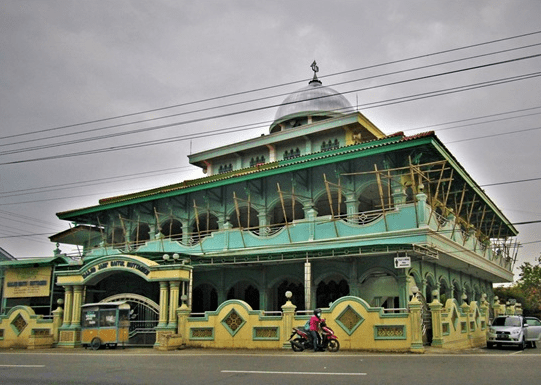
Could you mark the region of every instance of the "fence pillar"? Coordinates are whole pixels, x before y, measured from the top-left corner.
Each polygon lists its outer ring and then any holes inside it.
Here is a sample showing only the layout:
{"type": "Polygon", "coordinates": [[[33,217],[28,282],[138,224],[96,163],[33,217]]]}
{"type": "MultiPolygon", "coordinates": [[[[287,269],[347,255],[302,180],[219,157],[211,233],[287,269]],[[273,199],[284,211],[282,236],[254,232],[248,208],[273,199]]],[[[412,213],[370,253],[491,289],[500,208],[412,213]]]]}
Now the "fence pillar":
{"type": "Polygon", "coordinates": [[[290,301],[292,294],[289,290],[286,293],[287,302],[283,305],[282,304],[283,320],[282,335],[283,347],[288,349],[291,347],[288,341],[289,335],[293,327],[293,322],[296,306],[290,301]]]}
{"type": "Polygon", "coordinates": [[[424,353],[424,350],[422,338],[422,324],[421,313],[422,303],[418,300],[417,295],[414,295],[411,301],[408,303],[410,311],[411,329],[411,344],[410,351],[416,353],[424,353]]]}
{"type": "Polygon", "coordinates": [[[59,329],[62,325],[63,321],[63,312],[64,314],[63,307],[59,306],[52,312],[53,314],[53,330],[52,328],[53,341],[55,344],[58,343],[59,339],[59,329]]]}
{"type": "Polygon", "coordinates": [[[499,297],[495,295],[493,304],[492,306],[494,314],[494,318],[498,317],[501,313],[501,307],[499,301],[499,297]]]}
{"type": "Polygon", "coordinates": [[[191,312],[191,310],[186,303],[184,299],[181,306],[176,311],[177,315],[178,325],[177,330],[177,334],[180,334],[182,337],[182,345],[187,346],[189,342],[189,335],[188,318],[191,312]]]}
{"type": "Polygon", "coordinates": [[[431,346],[438,347],[443,347],[442,317],[442,311],[443,307],[442,303],[438,301],[437,295],[433,295],[433,301],[429,305],[432,315],[432,331],[433,335],[432,342],[431,346]]]}
{"type": "Polygon", "coordinates": [[[467,301],[467,297],[464,293],[462,296],[463,302],[460,306],[460,312],[466,319],[466,334],[470,347],[472,347],[471,335],[472,335],[471,329],[470,327],[471,315],[470,311],[471,309],[470,305],[467,304],[466,299],[467,301]]]}

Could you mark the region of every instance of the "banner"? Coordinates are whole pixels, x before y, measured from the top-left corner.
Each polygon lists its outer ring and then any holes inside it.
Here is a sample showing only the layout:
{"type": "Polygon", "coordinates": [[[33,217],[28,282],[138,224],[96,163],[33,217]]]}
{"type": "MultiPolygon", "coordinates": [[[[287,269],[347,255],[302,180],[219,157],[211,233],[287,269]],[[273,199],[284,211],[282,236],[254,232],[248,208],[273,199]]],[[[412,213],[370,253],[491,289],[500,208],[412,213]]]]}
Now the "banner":
{"type": "Polygon", "coordinates": [[[4,298],[40,297],[49,296],[50,293],[51,267],[40,267],[36,268],[26,268],[6,269],[5,273],[4,290],[4,298]]]}

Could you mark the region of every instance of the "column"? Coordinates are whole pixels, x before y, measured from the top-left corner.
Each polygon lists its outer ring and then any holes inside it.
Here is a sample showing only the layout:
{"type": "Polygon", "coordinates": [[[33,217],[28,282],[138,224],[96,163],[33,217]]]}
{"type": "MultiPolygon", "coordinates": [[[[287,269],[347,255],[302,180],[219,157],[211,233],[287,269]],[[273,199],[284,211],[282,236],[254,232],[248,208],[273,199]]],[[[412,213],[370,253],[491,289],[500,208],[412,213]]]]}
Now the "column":
{"type": "Polygon", "coordinates": [[[266,227],[268,224],[267,214],[266,211],[265,211],[258,213],[259,225],[259,232],[260,236],[266,236],[268,233],[268,228],[266,227]]]}
{"type": "Polygon", "coordinates": [[[170,288],[169,315],[168,327],[173,328],[177,328],[177,316],[176,312],[179,305],[179,299],[180,281],[171,281],[169,284],[170,288]]]}
{"type": "Polygon", "coordinates": [[[169,285],[167,281],[160,281],[160,301],[159,322],[157,326],[158,328],[162,327],[167,327],[168,319],[168,309],[169,289],[169,285]]]}
{"type": "Polygon", "coordinates": [[[69,327],[72,321],[73,295],[73,287],[71,286],[64,286],[65,291],[64,298],[64,303],[65,307],[64,312],[63,327],[69,327]]]}
{"type": "Polygon", "coordinates": [[[188,219],[183,219],[182,222],[182,243],[185,245],[190,245],[190,241],[191,233],[190,235],[191,229],[190,231],[189,223],[188,219]]]}
{"type": "MultiPolygon", "coordinates": [[[[401,271],[403,272],[399,273],[403,275],[397,277],[398,288],[399,292],[399,303],[401,308],[406,308],[408,303],[409,295],[407,282],[408,282],[407,276],[403,274],[405,274],[405,272],[401,271]]],[[[400,269],[403,270],[405,269],[400,269]]]]}
{"type": "Polygon", "coordinates": [[[428,300],[429,296],[431,293],[427,293],[426,290],[428,285],[428,281],[426,279],[422,279],[421,281],[421,285],[420,292],[424,296],[425,300],[428,300]]]}
{"type": "Polygon", "coordinates": [[[304,267],[304,281],[305,303],[305,309],[307,310],[311,308],[311,263],[309,262],[305,262],[304,267]]]}
{"type": "Polygon", "coordinates": [[[443,304],[441,304],[436,296],[435,291],[433,294],[433,301],[429,305],[432,316],[432,329],[433,335],[432,342],[431,346],[438,347],[442,347],[443,343],[442,320],[441,322],[443,304]]]}
{"type": "Polygon", "coordinates": [[[346,194],[346,199],[345,201],[347,214],[347,218],[349,221],[353,221],[355,217],[355,216],[358,212],[358,202],[354,194],[346,194]]]}
{"type": "Polygon", "coordinates": [[[427,225],[427,221],[428,217],[426,211],[426,205],[427,195],[421,192],[422,193],[420,193],[416,195],[417,203],[417,210],[419,228],[425,225],[427,225]]]}
{"type": "Polygon", "coordinates": [[[191,310],[192,308],[192,302],[193,298],[192,294],[193,290],[193,269],[190,269],[189,276],[188,290],[187,294],[188,298],[188,306],[191,310]]]}
{"type": "Polygon", "coordinates": [[[79,328],[81,325],[81,310],[82,300],[83,286],[78,285],[73,287],[73,298],[72,315],[72,319],[71,328],[79,328]]]}

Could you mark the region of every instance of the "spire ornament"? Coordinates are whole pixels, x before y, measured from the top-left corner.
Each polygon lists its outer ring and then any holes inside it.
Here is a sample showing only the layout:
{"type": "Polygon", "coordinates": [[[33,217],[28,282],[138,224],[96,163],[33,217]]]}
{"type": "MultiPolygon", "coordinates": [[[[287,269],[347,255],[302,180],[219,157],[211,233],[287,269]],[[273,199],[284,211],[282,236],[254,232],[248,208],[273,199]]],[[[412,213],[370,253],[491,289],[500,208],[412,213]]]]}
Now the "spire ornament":
{"type": "Polygon", "coordinates": [[[311,63],[311,67],[314,73],[313,78],[309,83],[309,84],[316,83],[322,84],[320,80],[317,77],[317,72],[319,72],[319,68],[317,65],[316,61],[314,60],[312,64],[311,63]]]}

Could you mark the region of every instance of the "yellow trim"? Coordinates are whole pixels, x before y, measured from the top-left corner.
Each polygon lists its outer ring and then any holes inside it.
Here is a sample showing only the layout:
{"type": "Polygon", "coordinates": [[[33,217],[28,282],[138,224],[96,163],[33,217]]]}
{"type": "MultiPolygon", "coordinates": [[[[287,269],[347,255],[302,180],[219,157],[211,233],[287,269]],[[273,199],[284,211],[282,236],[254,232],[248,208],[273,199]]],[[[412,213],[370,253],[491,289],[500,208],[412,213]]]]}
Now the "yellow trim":
{"type": "Polygon", "coordinates": [[[191,266],[183,265],[161,265],[148,259],[138,256],[121,254],[100,258],[82,267],[76,272],[62,272],[57,275],[57,285],[75,285],[84,284],[102,274],[114,271],[124,271],[131,272],[138,275],[148,281],[178,280],[185,281],[189,281],[191,266]]]}

